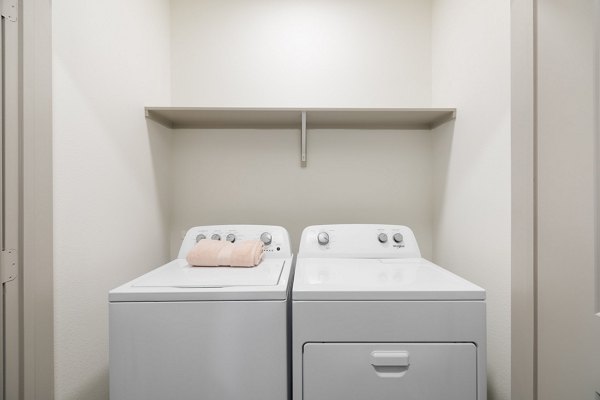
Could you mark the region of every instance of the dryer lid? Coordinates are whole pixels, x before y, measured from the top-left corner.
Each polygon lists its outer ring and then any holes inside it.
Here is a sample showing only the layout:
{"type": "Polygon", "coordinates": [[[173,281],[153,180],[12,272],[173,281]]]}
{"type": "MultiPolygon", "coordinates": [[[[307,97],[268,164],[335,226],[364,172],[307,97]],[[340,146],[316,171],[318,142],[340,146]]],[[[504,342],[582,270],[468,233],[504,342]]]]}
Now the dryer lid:
{"type": "Polygon", "coordinates": [[[485,300],[485,290],[474,284],[422,258],[404,259],[348,259],[306,258],[297,260],[292,296],[293,300],[385,300],[430,301],[485,300]]]}
{"type": "Polygon", "coordinates": [[[280,279],[285,259],[264,259],[258,266],[249,268],[243,267],[192,267],[183,260],[177,260],[151,272],[134,281],[132,287],[164,287],[187,288],[213,288],[259,286],[276,286],[280,279]]]}

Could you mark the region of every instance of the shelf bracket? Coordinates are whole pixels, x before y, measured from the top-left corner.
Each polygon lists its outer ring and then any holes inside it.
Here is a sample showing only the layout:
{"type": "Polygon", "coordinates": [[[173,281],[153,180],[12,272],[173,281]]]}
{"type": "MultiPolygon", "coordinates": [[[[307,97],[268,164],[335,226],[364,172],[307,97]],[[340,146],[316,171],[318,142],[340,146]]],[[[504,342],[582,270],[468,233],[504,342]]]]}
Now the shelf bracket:
{"type": "Polygon", "coordinates": [[[154,112],[146,107],[145,110],[145,118],[151,120],[171,129],[175,128],[174,123],[168,119],[155,114],[154,112]]]}
{"type": "Polygon", "coordinates": [[[301,167],[306,167],[307,165],[307,142],[306,119],[306,111],[303,111],[302,114],[301,137],[301,167]]]}
{"type": "Polygon", "coordinates": [[[434,129],[448,122],[456,119],[456,110],[454,110],[449,114],[441,117],[431,122],[429,129],[434,129]]]}

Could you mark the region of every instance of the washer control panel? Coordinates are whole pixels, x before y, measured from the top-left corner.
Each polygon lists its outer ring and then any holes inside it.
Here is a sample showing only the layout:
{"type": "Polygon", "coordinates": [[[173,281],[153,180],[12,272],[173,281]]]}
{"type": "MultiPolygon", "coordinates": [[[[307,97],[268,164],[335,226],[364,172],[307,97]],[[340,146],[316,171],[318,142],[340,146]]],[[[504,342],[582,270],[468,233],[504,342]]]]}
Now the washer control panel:
{"type": "Polygon", "coordinates": [[[261,240],[264,245],[264,258],[286,258],[292,256],[289,235],[286,229],[280,226],[256,225],[217,225],[213,226],[199,226],[189,229],[185,235],[179,253],[178,258],[184,258],[199,240],[224,240],[233,243],[242,240],[261,240]]]}
{"type": "Polygon", "coordinates": [[[316,225],[305,228],[302,234],[298,256],[307,258],[314,257],[349,258],[420,258],[421,254],[415,237],[411,229],[405,226],[397,225],[344,224],[337,225],[316,225]]]}

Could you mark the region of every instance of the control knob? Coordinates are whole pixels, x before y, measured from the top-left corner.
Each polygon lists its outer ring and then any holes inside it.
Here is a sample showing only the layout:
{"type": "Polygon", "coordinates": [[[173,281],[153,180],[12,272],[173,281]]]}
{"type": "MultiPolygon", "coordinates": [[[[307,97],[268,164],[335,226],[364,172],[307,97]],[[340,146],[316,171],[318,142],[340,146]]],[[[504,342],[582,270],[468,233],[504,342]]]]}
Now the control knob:
{"type": "Polygon", "coordinates": [[[378,239],[380,243],[386,243],[388,239],[388,237],[386,233],[381,233],[378,235],[378,239]]]}
{"type": "Polygon", "coordinates": [[[212,240],[221,240],[221,236],[220,235],[215,233],[215,235],[214,233],[211,237],[212,240]]]}
{"type": "Polygon", "coordinates": [[[233,243],[234,243],[236,239],[235,234],[231,233],[226,236],[226,241],[233,243]]]}
{"type": "Polygon", "coordinates": [[[324,232],[320,232],[317,236],[318,243],[321,245],[325,245],[329,243],[329,237],[328,233],[324,232]]]}
{"type": "Polygon", "coordinates": [[[207,238],[206,237],[204,234],[198,234],[196,237],[196,242],[200,242],[199,241],[207,238]]]}
{"type": "Polygon", "coordinates": [[[397,243],[401,243],[403,240],[403,235],[400,233],[395,233],[393,236],[393,240],[397,243]]]}
{"type": "Polygon", "coordinates": [[[264,244],[265,245],[269,246],[272,242],[272,235],[268,232],[264,232],[260,235],[260,239],[264,244]]]}

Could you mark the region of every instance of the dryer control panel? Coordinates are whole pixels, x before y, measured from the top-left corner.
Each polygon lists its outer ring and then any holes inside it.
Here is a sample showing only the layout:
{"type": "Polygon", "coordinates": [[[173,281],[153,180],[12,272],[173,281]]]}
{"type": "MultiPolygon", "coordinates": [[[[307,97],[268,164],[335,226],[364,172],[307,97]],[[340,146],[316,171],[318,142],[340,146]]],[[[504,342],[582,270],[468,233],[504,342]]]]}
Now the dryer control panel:
{"type": "Polygon", "coordinates": [[[215,225],[213,226],[200,226],[194,227],[188,230],[185,236],[178,254],[178,258],[184,258],[195,245],[199,241],[204,239],[223,240],[234,242],[241,240],[261,240],[264,245],[264,258],[286,258],[292,255],[289,235],[286,229],[280,226],[260,225],[215,225]]]}
{"type": "Polygon", "coordinates": [[[298,257],[309,258],[313,257],[318,258],[328,257],[337,258],[420,258],[421,254],[414,234],[410,228],[400,225],[343,224],[336,225],[316,225],[305,228],[302,234],[298,257]]]}

